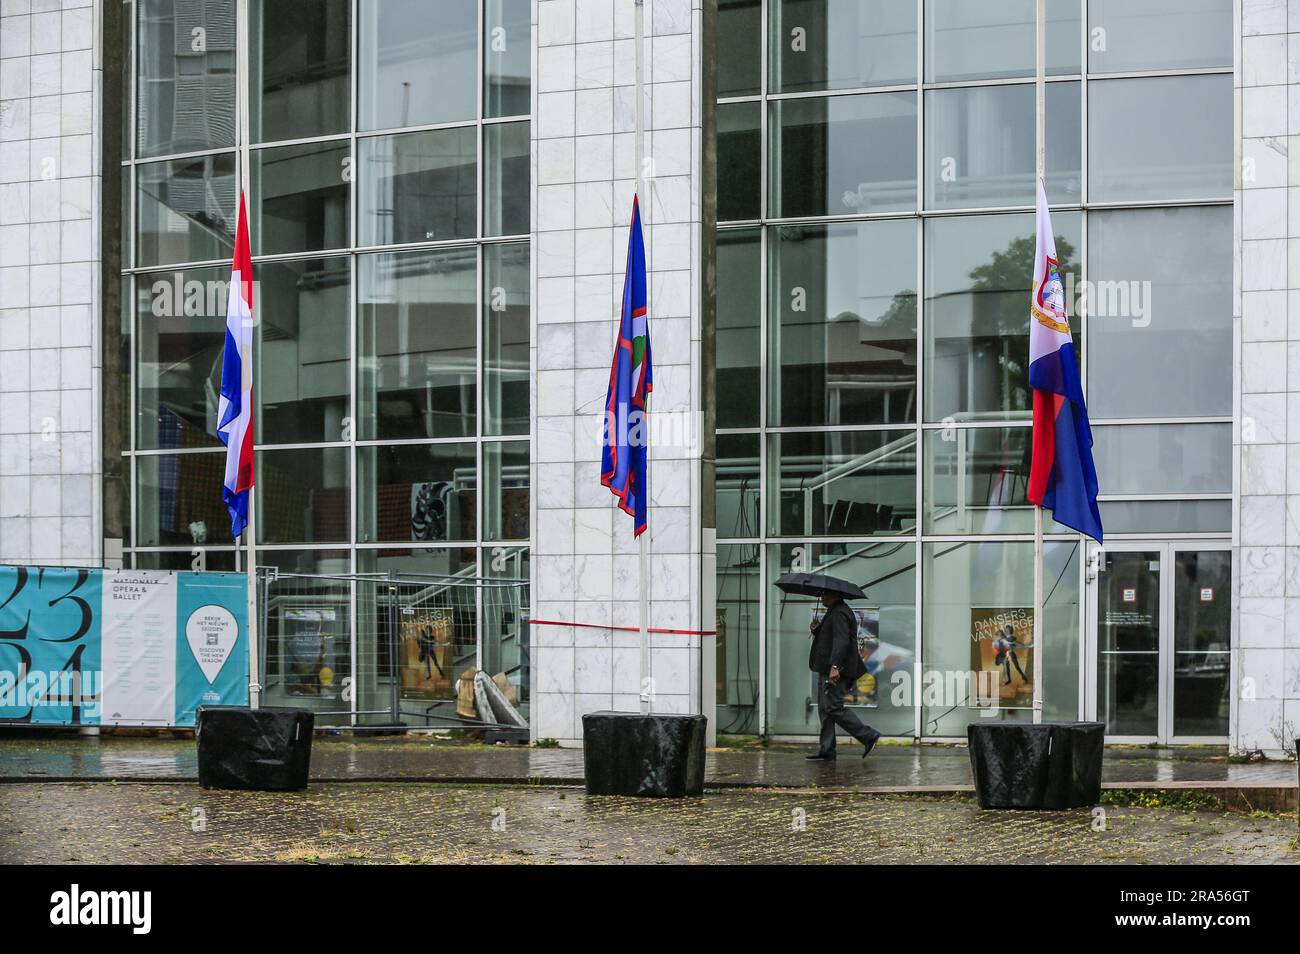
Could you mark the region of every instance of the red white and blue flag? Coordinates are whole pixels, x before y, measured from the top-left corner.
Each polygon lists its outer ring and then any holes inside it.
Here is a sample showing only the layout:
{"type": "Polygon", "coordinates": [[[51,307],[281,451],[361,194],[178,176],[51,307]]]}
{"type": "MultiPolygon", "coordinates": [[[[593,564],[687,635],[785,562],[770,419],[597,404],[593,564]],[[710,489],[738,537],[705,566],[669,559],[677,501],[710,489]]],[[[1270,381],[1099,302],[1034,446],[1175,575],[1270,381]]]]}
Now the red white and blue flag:
{"type": "Polygon", "coordinates": [[[1083,395],[1045,192],[1040,179],[1037,194],[1037,230],[1033,285],[1031,291],[1029,354],[1029,384],[1033,394],[1032,457],[1027,497],[1032,504],[1051,510],[1057,523],[1068,526],[1101,542],[1103,533],[1097,502],[1098,483],[1092,455],[1092,437],[1083,395]]]}
{"type": "Polygon", "coordinates": [[[648,522],[648,397],[652,390],[652,367],[647,304],[646,263],[638,201],[634,195],[620,325],[612,365],[606,405],[601,481],[618,499],[620,508],[634,518],[634,538],[646,530],[648,522]]]}
{"type": "Polygon", "coordinates": [[[232,275],[230,283],[218,415],[217,435],[227,448],[223,493],[223,499],[230,513],[232,536],[238,538],[244,533],[248,520],[250,491],[254,484],[254,472],[252,403],[253,277],[247,220],[244,198],[241,192],[238,216],[232,275]]]}

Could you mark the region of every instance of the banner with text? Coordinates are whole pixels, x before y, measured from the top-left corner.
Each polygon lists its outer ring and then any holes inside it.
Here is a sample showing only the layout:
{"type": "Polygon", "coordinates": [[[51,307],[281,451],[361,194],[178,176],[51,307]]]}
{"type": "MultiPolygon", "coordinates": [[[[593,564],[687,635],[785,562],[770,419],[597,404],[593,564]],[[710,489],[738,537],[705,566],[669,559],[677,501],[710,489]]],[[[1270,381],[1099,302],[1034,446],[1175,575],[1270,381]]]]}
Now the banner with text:
{"type": "Polygon", "coordinates": [[[0,566],[0,723],[148,726],[193,726],[197,705],[247,705],[249,681],[247,619],[247,578],[244,574],[0,566]]]}

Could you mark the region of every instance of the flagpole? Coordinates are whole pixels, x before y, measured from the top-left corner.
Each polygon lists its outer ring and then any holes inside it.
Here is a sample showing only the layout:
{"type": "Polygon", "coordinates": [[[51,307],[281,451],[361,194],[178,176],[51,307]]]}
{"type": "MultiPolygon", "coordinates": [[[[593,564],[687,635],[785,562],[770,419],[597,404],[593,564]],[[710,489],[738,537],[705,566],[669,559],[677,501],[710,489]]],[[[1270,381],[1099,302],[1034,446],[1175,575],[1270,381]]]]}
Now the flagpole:
{"type": "MultiPolygon", "coordinates": [[[[639,558],[639,643],[640,659],[639,672],[640,712],[648,715],[653,709],[653,685],[651,656],[649,642],[649,590],[650,584],[649,535],[650,447],[648,408],[649,397],[647,393],[641,429],[645,443],[645,454],[647,528],[638,536],[639,558]]],[[[635,65],[634,91],[635,139],[634,144],[636,193],[642,218],[643,244],[644,236],[645,206],[639,202],[643,194],[644,150],[644,127],[643,116],[644,78],[643,44],[644,24],[644,0],[634,0],[634,31],[635,65]]],[[[646,285],[647,310],[646,315],[648,336],[650,312],[650,288],[648,256],[647,252],[646,285]]]]}
{"type": "MultiPolygon", "coordinates": [[[[1034,505],[1034,565],[1033,660],[1033,723],[1040,724],[1043,717],[1043,561],[1044,551],[1043,528],[1043,513],[1041,505],[1034,505]]],[[[1045,53],[1046,33],[1045,0],[1036,0],[1036,171],[1035,194],[1040,182],[1045,182],[1045,125],[1046,121],[1045,100],[1045,53]]]]}
{"type": "MultiPolygon", "coordinates": [[[[241,541],[246,546],[247,602],[247,622],[249,662],[249,708],[259,709],[261,700],[259,622],[257,593],[255,548],[256,532],[256,407],[250,409],[250,426],[254,435],[254,485],[249,489],[248,520],[241,541]]],[[[250,163],[249,146],[251,134],[250,112],[251,106],[250,62],[251,58],[251,12],[249,0],[238,0],[236,11],[237,19],[237,80],[239,128],[240,201],[244,201],[250,194],[250,163]]],[[[247,372],[255,383],[252,365],[253,356],[253,347],[246,357],[247,372]]],[[[256,336],[256,316],[252,311],[253,333],[256,336]]],[[[253,310],[260,306],[260,302],[252,300],[253,310]]],[[[251,214],[249,214],[250,246],[251,252],[251,214]]],[[[245,278],[251,283],[252,274],[245,278]]]]}

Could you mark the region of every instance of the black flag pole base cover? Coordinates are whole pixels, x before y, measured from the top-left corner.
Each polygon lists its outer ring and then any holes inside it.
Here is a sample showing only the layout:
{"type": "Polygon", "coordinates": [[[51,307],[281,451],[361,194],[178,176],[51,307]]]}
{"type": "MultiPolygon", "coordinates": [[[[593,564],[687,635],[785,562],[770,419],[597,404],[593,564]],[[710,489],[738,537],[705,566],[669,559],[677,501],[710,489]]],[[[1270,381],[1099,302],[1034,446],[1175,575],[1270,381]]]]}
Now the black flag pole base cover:
{"type": "Polygon", "coordinates": [[[584,714],[582,720],[586,794],[656,797],[701,796],[704,786],[706,717],[702,715],[678,715],[605,711],[584,714]]]}
{"type": "Polygon", "coordinates": [[[314,720],[313,712],[301,709],[268,707],[256,709],[230,706],[200,706],[197,711],[195,736],[197,745],[199,785],[206,789],[233,789],[263,791],[298,791],[307,788],[314,720]]]}
{"type": "Polygon", "coordinates": [[[977,722],[968,726],[969,751],[978,804],[982,809],[1001,808],[1057,810],[1093,806],[1100,800],[1105,724],[1097,722],[1075,722],[1028,724],[981,724],[977,722]]]}

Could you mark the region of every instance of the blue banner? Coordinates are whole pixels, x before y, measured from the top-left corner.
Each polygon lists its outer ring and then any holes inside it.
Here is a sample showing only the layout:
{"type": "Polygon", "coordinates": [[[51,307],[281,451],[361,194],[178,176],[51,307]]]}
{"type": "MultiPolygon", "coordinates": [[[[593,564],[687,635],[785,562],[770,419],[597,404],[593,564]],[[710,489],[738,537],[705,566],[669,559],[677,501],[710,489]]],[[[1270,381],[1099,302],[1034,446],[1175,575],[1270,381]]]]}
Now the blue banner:
{"type": "Polygon", "coordinates": [[[248,705],[247,578],[241,574],[0,566],[0,723],[78,725],[192,726],[198,704],[248,705]]]}

